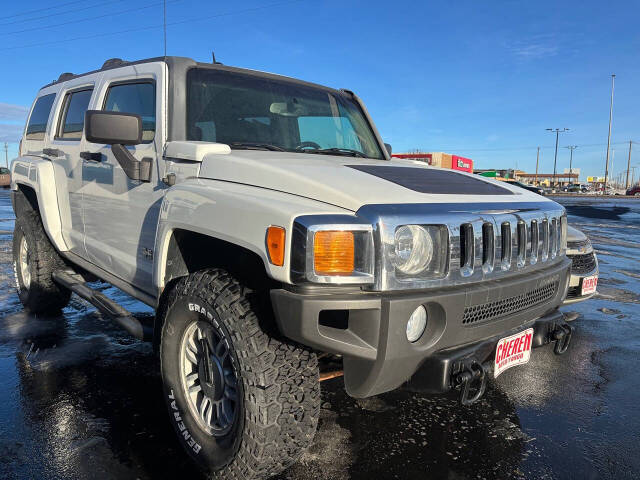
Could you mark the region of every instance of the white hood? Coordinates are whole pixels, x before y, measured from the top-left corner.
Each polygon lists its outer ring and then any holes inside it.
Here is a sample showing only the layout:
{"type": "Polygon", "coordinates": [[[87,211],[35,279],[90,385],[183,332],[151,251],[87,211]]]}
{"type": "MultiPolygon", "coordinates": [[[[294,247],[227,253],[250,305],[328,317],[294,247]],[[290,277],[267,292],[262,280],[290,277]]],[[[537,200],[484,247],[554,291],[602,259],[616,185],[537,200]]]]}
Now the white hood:
{"type": "Polygon", "coordinates": [[[526,190],[480,176],[427,166],[421,162],[398,160],[374,160],[351,157],[287,152],[273,152],[250,150],[234,150],[227,154],[209,154],[204,156],[198,177],[234,182],[257,186],[305,197],[355,211],[364,205],[373,204],[408,203],[434,203],[545,202],[549,200],[526,190]],[[358,169],[367,166],[428,169],[440,171],[439,177],[446,183],[450,180],[452,184],[461,181],[481,182],[500,186],[508,194],[478,194],[424,193],[358,169]]]}

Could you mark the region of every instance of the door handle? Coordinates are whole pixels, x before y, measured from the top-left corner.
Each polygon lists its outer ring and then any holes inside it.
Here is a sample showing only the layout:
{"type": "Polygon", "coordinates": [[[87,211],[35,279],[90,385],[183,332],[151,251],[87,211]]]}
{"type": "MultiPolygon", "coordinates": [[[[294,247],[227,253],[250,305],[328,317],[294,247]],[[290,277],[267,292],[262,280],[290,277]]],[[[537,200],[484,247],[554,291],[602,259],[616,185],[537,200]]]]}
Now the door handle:
{"type": "Polygon", "coordinates": [[[84,151],[80,152],[80,157],[85,160],[92,161],[101,162],[102,160],[102,154],[98,152],[95,152],[84,151]]]}

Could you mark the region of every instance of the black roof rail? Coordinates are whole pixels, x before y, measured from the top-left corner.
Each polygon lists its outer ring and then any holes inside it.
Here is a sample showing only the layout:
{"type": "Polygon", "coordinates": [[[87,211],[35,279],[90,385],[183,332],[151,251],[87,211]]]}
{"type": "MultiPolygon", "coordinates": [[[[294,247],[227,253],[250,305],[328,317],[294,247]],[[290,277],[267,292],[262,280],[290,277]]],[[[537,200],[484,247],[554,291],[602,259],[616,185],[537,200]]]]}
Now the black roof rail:
{"type": "Polygon", "coordinates": [[[112,58],[105,61],[101,69],[113,68],[115,67],[124,65],[130,63],[127,61],[123,60],[120,58],[112,58]]]}

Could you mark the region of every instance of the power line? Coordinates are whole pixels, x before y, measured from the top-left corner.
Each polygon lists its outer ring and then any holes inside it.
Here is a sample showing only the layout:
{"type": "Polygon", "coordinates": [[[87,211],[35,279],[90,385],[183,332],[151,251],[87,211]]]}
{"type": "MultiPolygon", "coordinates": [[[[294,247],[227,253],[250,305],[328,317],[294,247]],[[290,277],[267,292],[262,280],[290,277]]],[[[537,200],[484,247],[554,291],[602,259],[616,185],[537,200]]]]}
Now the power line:
{"type": "Polygon", "coordinates": [[[73,4],[82,3],[87,0],[76,0],[44,8],[40,8],[19,13],[0,17],[0,19],[14,18],[16,17],[38,12],[50,10],[54,9],[73,4]]]}
{"type": "MultiPolygon", "coordinates": [[[[106,14],[78,19],[60,23],[56,23],[51,25],[39,26],[21,30],[3,33],[0,33],[0,35],[9,35],[51,28],[55,28],[71,24],[97,20],[98,19],[120,15],[136,11],[148,9],[162,4],[162,2],[155,2],[157,3],[150,4],[140,7],[136,7],[119,11],[107,13],[106,14]]],[[[180,0],[173,0],[178,1],[180,0]]]]}
{"type": "MultiPolygon", "coordinates": [[[[0,24],[0,26],[14,25],[15,24],[24,23],[33,21],[62,15],[70,13],[74,13],[98,7],[105,5],[105,2],[97,4],[93,4],[89,6],[79,8],[75,8],[71,10],[66,10],[62,12],[58,12],[31,18],[13,21],[0,24]]],[[[124,0],[114,0],[109,3],[116,3],[124,0]]]]}
{"type": "MultiPolygon", "coordinates": [[[[117,35],[139,31],[144,31],[154,29],[159,29],[163,28],[163,24],[144,27],[137,27],[118,31],[99,34],[76,37],[67,39],[48,42],[35,43],[31,44],[0,48],[1,51],[15,50],[25,48],[39,47],[52,45],[76,41],[117,35]]],[[[193,18],[175,22],[167,23],[167,26],[172,26],[201,21],[230,16],[262,10],[274,7],[277,7],[305,1],[306,0],[290,0],[241,10],[197,18],[193,18]]]]}
{"type": "MultiPolygon", "coordinates": [[[[453,147],[437,147],[441,150],[448,150],[461,152],[465,151],[488,152],[501,151],[534,150],[538,148],[543,149],[554,149],[555,145],[548,145],[546,146],[513,146],[507,147],[485,148],[481,147],[477,148],[471,147],[465,147],[461,148],[453,147]]],[[[597,144],[581,144],[579,148],[598,147],[606,146],[606,143],[599,143],[597,144]]],[[[612,142],[611,145],[628,145],[628,141],[623,142],[612,142]]]]}

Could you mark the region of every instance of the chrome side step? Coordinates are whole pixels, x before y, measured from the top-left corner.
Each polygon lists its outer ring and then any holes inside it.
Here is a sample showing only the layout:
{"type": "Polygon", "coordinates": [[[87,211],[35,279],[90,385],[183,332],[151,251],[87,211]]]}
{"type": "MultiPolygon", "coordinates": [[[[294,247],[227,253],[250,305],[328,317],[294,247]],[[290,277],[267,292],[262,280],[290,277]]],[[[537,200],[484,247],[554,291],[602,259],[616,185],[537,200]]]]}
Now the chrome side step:
{"type": "Polygon", "coordinates": [[[153,328],[145,326],[128,311],[118,304],[100,292],[97,291],[88,286],[80,275],[66,271],[57,271],[52,274],[53,280],[57,283],[75,293],[82,298],[88,301],[97,308],[100,312],[108,317],[134,337],[140,340],[147,341],[151,341],[153,337],[153,328]]]}

